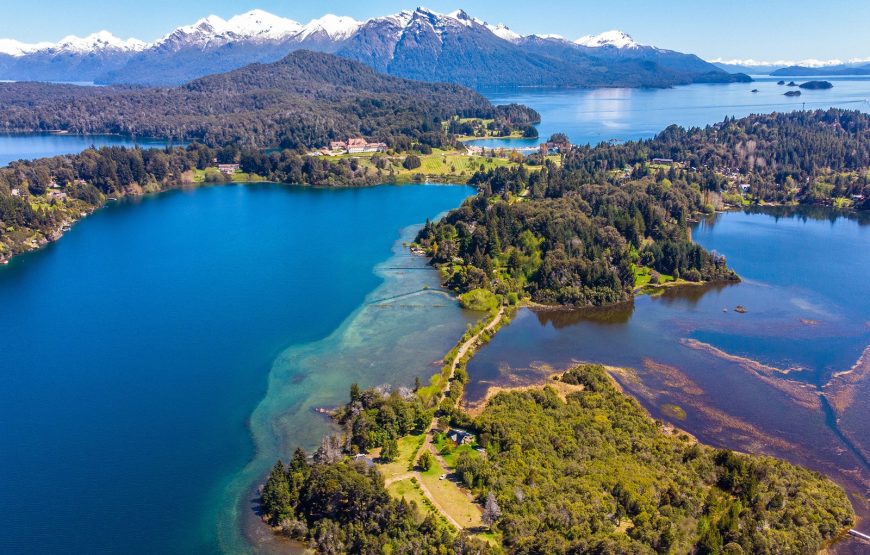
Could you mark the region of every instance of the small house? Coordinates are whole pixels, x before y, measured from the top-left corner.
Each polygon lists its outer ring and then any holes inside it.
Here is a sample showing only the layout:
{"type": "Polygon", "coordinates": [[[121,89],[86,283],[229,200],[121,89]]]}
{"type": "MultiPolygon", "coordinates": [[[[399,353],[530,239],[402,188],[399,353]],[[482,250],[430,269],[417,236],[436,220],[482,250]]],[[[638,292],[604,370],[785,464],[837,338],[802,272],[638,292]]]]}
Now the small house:
{"type": "Polygon", "coordinates": [[[370,468],[374,466],[374,462],[371,458],[364,454],[357,454],[352,457],[352,462],[360,462],[364,463],[367,468],[370,468]]]}
{"type": "Polygon", "coordinates": [[[652,160],[652,164],[659,165],[672,165],[674,164],[674,160],[670,158],[655,158],[652,160]]]}
{"type": "Polygon", "coordinates": [[[455,428],[451,428],[446,435],[447,439],[452,440],[456,445],[471,444],[475,441],[474,435],[467,431],[461,429],[455,428]]]}
{"type": "Polygon", "coordinates": [[[746,183],[741,183],[739,186],[741,192],[745,194],[749,192],[751,188],[750,184],[746,183]]]}
{"type": "Polygon", "coordinates": [[[222,173],[227,175],[231,175],[239,171],[240,165],[238,164],[218,164],[218,170],[222,173]]]}

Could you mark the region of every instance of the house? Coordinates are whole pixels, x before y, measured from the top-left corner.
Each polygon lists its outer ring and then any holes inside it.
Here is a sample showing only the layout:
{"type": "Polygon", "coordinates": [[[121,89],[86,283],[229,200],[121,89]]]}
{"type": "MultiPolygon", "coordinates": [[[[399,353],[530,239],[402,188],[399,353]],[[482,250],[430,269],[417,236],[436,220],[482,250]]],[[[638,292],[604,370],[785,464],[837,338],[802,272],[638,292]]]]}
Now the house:
{"type": "Polygon", "coordinates": [[[744,194],[749,192],[751,188],[750,184],[746,183],[741,183],[739,186],[740,189],[744,194]]]}
{"type": "Polygon", "coordinates": [[[220,172],[227,175],[231,175],[237,172],[240,168],[239,164],[218,164],[218,168],[220,172]]]}
{"type": "Polygon", "coordinates": [[[374,466],[374,462],[371,458],[364,454],[357,454],[352,457],[352,462],[363,462],[368,469],[374,466]]]}
{"type": "Polygon", "coordinates": [[[545,156],[550,155],[558,154],[569,151],[571,147],[570,143],[552,142],[544,142],[539,147],[541,154],[545,156]]]}
{"type": "Polygon", "coordinates": [[[851,199],[856,202],[863,202],[865,197],[861,194],[851,194],[851,199]]]}
{"type": "Polygon", "coordinates": [[[11,195],[14,197],[19,197],[20,195],[20,191],[18,188],[15,188],[11,189],[11,195]]]}
{"type": "Polygon", "coordinates": [[[347,143],[347,152],[352,154],[364,152],[367,145],[368,144],[366,140],[362,138],[350,138],[347,143]]]}
{"type": "Polygon", "coordinates": [[[672,165],[674,164],[674,160],[669,158],[654,158],[651,163],[653,164],[660,165],[672,165]]]}
{"type": "Polygon", "coordinates": [[[371,143],[363,138],[351,138],[346,141],[331,141],[329,144],[329,150],[332,153],[345,153],[352,154],[374,152],[384,152],[388,149],[386,143],[377,142],[371,143]]]}
{"type": "Polygon", "coordinates": [[[470,444],[474,443],[475,439],[474,435],[467,431],[461,429],[455,428],[451,428],[446,435],[447,438],[455,442],[457,445],[470,444]]]}

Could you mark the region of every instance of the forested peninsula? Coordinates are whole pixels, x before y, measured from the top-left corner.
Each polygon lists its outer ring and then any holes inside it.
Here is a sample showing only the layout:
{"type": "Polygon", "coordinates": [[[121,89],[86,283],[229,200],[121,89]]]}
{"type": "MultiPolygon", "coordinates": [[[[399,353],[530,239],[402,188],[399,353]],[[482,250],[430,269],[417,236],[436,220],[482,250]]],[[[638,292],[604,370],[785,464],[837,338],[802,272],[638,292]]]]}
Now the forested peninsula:
{"type": "MultiPolygon", "coordinates": [[[[819,474],[768,457],[745,455],[703,446],[685,434],[652,420],[635,400],[619,391],[602,366],[586,365],[572,369],[544,388],[497,394],[477,418],[455,408],[454,385],[439,407],[440,395],[427,400],[408,389],[362,391],[353,386],[350,403],[336,412],[343,432],[326,439],[311,459],[298,449],[287,466],[279,460],[262,490],[262,517],[285,535],[307,542],[319,553],[591,554],[718,553],[816,553],[852,525],[855,515],[843,490],[819,474]],[[437,507],[431,501],[451,490],[468,492],[480,506],[481,527],[458,531],[445,520],[458,507],[437,507]],[[396,487],[407,480],[408,470],[415,470],[410,489],[396,487]],[[430,441],[427,427],[432,417],[438,418],[430,441]]],[[[461,390],[461,372],[454,383],[461,390]]]]}
{"type": "Polygon", "coordinates": [[[529,172],[525,167],[499,168],[476,174],[470,182],[480,188],[480,193],[437,223],[427,223],[415,240],[443,271],[446,284],[462,293],[479,289],[490,290],[514,301],[526,297],[538,303],[578,306],[609,304],[629,300],[638,288],[676,281],[698,282],[738,279],[721,257],[691,242],[690,225],[699,218],[729,204],[743,207],[772,201],[818,203],[841,198],[865,207],[870,190],[870,116],[857,112],[831,110],[755,116],[698,129],[669,128],[650,141],[575,147],[562,156],[560,165],[546,160],[541,171],[529,172]]]}

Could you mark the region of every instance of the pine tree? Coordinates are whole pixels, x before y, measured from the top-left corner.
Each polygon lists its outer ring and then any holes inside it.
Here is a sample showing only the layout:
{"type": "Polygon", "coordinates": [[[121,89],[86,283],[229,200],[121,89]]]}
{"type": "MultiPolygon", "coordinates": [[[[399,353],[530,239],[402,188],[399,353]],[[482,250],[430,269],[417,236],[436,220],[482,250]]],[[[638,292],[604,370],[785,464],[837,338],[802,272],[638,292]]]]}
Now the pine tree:
{"type": "Polygon", "coordinates": [[[492,528],[495,523],[501,516],[501,511],[499,506],[492,491],[491,490],[488,494],[484,509],[482,516],[482,520],[488,527],[492,528]]]}

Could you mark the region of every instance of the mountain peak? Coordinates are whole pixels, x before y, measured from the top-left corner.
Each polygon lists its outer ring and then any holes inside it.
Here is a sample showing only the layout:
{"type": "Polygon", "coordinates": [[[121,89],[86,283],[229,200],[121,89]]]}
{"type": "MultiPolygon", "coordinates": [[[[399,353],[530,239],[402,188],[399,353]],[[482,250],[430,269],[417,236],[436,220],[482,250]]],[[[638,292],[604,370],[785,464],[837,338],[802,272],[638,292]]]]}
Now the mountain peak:
{"type": "Polygon", "coordinates": [[[362,24],[351,17],[327,14],[319,18],[311,21],[303,26],[301,32],[298,36],[298,40],[303,40],[313,35],[323,35],[327,38],[334,40],[341,40],[350,37],[353,33],[357,31],[362,24]]]}
{"type": "Polygon", "coordinates": [[[580,38],[575,41],[576,44],[583,46],[595,48],[602,47],[627,48],[638,48],[640,45],[632,39],[632,37],[626,33],[618,30],[612,30],[596,35],[588,35],[580,38]]]}
{"type": "Polygon", "coordinates": [[[72,35],[66,37],[50,48],[60,51],[77,53],[112,50],[119,51],[138,51],[142,50],[147,46],[145,42],[135,39],[124,40],[117,37],[108,31],[104,30],[90,34],[85,37],[80,37],[72,35]]]}
{"type": "Polygon", "coordinates": [[[0,39],[0,54],[16,57],[20,57],[37,51],[47,49],[53,47],[55,44],[48,42],[44,42],[32,44],[25,43],[12,39],[0,39]]]}
{"type": "Polygon", "coordinates": [[[520,34],[515,32],[502,23],[492,25],[479,21],[477,22],[483,25],[491,32],[500,38],[512,42],[516,42],[523,38],[520,34]]]}

